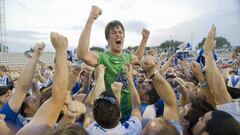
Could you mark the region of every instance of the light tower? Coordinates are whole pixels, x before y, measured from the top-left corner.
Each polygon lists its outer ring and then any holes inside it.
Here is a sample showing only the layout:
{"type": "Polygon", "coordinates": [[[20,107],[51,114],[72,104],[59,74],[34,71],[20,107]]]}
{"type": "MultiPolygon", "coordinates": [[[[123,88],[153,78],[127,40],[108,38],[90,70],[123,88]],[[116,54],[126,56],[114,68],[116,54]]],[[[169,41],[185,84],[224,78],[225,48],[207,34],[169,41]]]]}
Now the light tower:
{"type": "Polygon", "coordinates": [[[5,16],[5,0],[0,0],[0,53],[1,51],[3,52],[8,51],[8,47],[6,45],[6,31],[5,16]]]}

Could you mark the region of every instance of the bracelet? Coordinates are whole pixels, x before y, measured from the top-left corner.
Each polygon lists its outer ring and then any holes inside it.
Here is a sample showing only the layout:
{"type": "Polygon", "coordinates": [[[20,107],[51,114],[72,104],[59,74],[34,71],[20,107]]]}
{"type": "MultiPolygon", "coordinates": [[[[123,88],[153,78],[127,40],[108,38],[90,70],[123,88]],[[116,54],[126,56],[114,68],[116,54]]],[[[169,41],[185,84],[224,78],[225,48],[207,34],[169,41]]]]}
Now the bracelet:
{"type": "Polygon", "coordinates": [[[152,79],[158,72],[158,70],[154,70],[156,71],[151,75],[150,75],[149,79],[152,79]]]}

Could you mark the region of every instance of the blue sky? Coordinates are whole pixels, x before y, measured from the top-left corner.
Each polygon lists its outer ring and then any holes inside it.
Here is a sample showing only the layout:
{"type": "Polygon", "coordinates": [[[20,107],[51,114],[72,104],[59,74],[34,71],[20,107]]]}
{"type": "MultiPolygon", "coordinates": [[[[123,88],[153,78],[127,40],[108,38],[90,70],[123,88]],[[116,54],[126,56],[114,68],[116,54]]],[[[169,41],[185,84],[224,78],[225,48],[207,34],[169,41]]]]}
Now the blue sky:
{"type": "Polygon", "coordinates": [[[167,0],[5,0],[6,10],[7,46],[8,44],[10,52],[23,52],[33,46],[36,42],[43,41],[47,43],[46,51],[54,51],[49,40],[49,33],[52,31],[58,32],[67,36],[69,40],[69,48],[72,49],[77,47],[78,40],[90,11],[92,5],[96,5],[103,9],[103,13],[94,24],[92,31],[90,46],[97,46],[104,47],[107,43],[104,37],[104,26],[110,21],[116,19],[120,20],[124,24],[126,31],[125,47],[139,45],[141,38],[141,31],[143,27],[150,29],[151,33],[148,43],[148,46],[155,46],[166,40],[172,39],[189,42],[195,45],[202,40],[203,37],[206,36],[212,24],[215,24],[217,28],[217,35],[226,37],[234,45],[240,45],[240,0],[234,0],[167,0]],[[191,35],[192,34],[193,40],[191,40],[191,35]]]}

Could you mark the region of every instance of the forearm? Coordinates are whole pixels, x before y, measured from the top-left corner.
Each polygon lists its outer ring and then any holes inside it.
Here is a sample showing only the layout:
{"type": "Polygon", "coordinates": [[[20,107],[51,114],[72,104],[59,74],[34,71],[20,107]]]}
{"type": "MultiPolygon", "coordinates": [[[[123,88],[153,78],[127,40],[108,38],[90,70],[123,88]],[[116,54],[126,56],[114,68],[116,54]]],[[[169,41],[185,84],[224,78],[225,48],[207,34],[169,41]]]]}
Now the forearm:
{"type": "Polygon", "coordinates": [[[103,92],[105,91],[105,84],[104,77],[104,73],[100,73],[97,78],[96,81],[96,83],[94,87],[90,93],[89,94],[86,100],[86,103],[90,105],[91,107],[94,103],[94,102],[99,95],[103,92]]]}
{"type": "Polygon", "coordinates": [[[26,91],[27,92],[31,85],[33,79],[33,75],[36,67],[37,62],[40,56],[39,56],[35,54],[34,54],[31,59],[29,63],[24,70],[18,81],[18,85],[21,89],[26,91]]]}
{"type": "Polygon", "coordinates": [[[132,109],[133,108],[139,108],[141,106],[141,102],[139,96],[138,97],[138,92],[137,91],[134,83],[132,78],[128,78],[129,87],[131,98],[132,109]]]}
{"type": "Polygon", "coordinates": [[[165,104],[167,104],[169,106],[177,106],[177,102],[175,93],[174,92],[168,82],[158,73],[153,77],[153,83],[157,92],[162,99],[164,100],[165,104]]]}
{"type": "Polygon", "coordinates": [[[200,87],[200,90],[203,91],[207,98],[208,103],[209,103],[215,108],[216,108],[216,104],[213,96],[213,92],[212,94],[210,89],[209,88],[209,87],[200,87]]]}
{"type": "Polygon", "coordinates": [[[171,59],[167,59],[169,60],[163,65],[159,71],[161,75],[162,74],[163,75],[172,64],[172,60],[171,59]]]}
{"type": "Polygon", "coordinates": [[[148,38],[142,38],[139,48],[136,50],[135,54],[138,58],[139,60],[143,57],[144,53],[145,47],[147,43],[148,38]]]}
{"type": "Polygon", "coordinates": [[[81,35],[79,39],[77,51],[77,55],[79,59],[83,59],[84,61],[84,58],[88,55],[89,51],[88,48],[89,50],[90,35],[92,27],[94,20],[89,18],[88,19],[83,30],[81,35]]]}
{"type": "Polygon", "coordinates": [[[227,90],[227,88],[224,80],[217,67],[216,63],[212,54],[208,53],[205,55],[206,59],[206,69],[207,81],[210,89],[213,90],[213,96],[216,102],[216,105],[220,105],[226,103],[232,102],[232,99],[227,90]]]}
{"type": "Polygon", "coordinates": [[[24,70],[21,76],[18,81],[17,85],[15,86],[16,90],[12,97],[8,100],[9,105],[14,112],[18,112],[27,93],[31,86],[33,78],[34,71],[36,66],[36,64],[39,58],[39,56],[34,55],[31,59],[28,65],[27,66],[24,70]]]}
{"type": "Polygon", "coordinates": [[[120,106],[121,100],[121,93],[120,92],[116,94],[114,92],[114,96],[115,96],[118,103],[120,106]]]}
{"type": "Polygon", "coordinates": [[[66,50],[62,49],[58,49],[60,50],[56,50],[56,56],[55,71],[55,75],[53,80],[53,84],[52,95],[53,99],[57,99],[62,102],[66,101],[63,99],[66,97],[68,84],[68,71],[67,58],[67,54],[66,50]]]}

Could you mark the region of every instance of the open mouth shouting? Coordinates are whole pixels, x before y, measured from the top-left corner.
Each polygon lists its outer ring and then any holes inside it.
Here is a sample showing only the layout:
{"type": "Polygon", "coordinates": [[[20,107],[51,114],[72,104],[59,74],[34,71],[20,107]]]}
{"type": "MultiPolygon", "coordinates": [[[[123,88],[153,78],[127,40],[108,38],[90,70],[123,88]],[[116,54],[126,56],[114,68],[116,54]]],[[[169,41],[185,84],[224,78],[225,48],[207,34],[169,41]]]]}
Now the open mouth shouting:
{"type": "Polygon", "coordinates": [[[121,39],[118,39],[114,42],[118,45],[121,45],[122,41],[121,39]]]}

